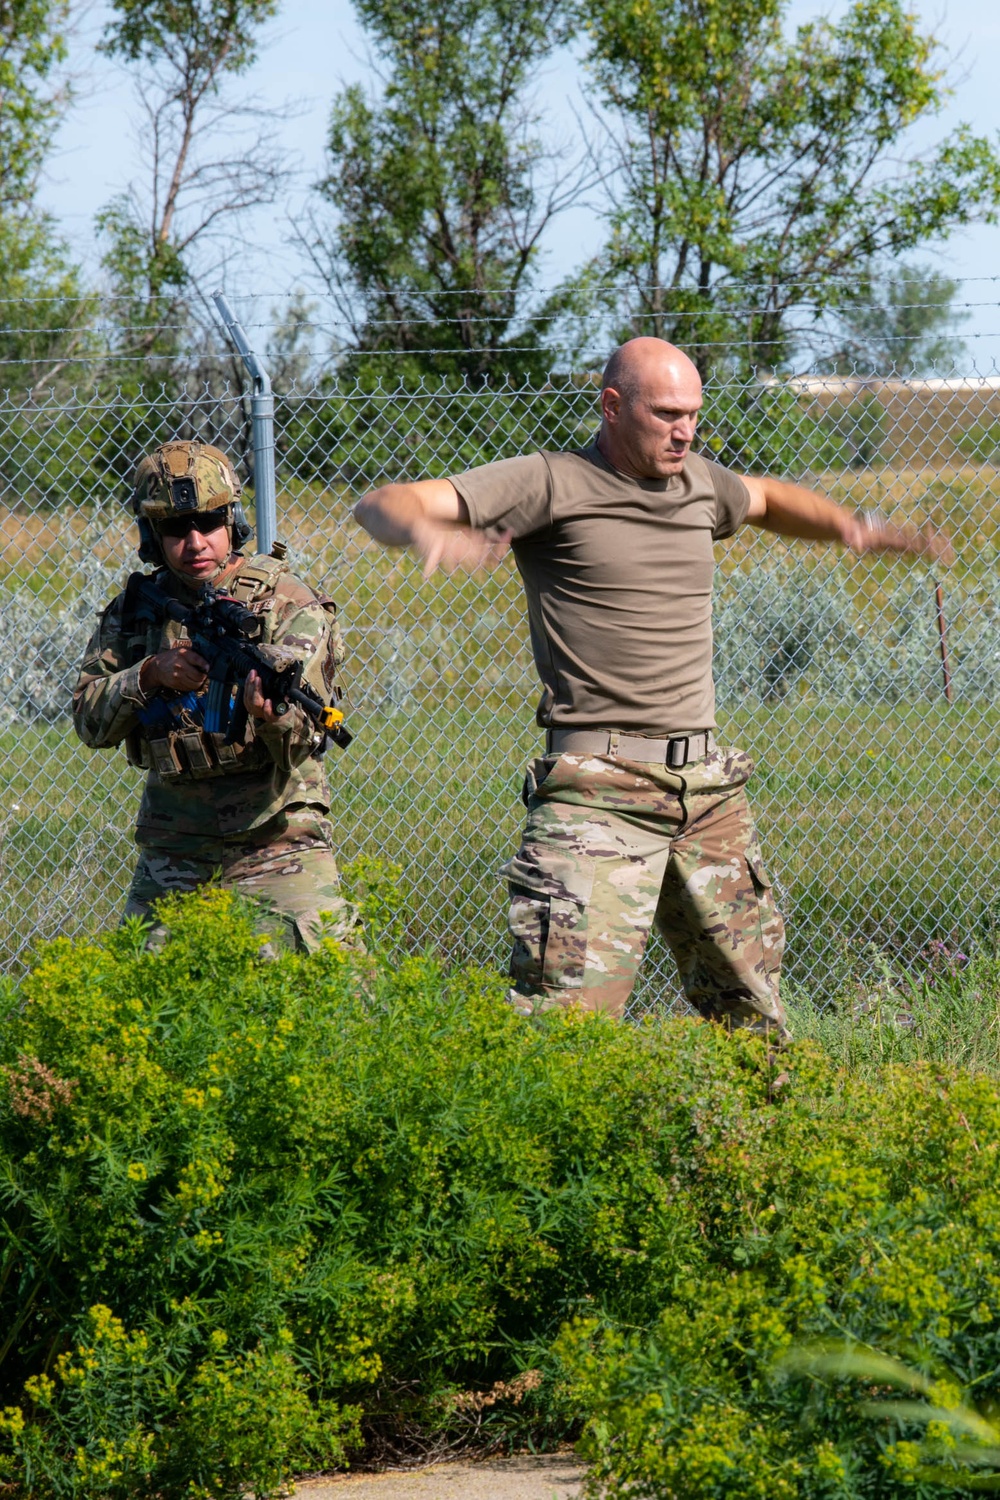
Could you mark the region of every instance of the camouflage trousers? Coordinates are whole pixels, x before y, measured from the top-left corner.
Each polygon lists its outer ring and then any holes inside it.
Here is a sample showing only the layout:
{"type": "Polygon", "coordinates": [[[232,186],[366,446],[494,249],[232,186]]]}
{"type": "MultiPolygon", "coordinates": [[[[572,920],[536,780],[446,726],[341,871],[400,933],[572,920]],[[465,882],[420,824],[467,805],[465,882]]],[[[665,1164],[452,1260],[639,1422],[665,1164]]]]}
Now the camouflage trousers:
{"type": "Polygon", "coordinates": [[[779,971],[784,942],[784,923],[773,902],[745,791],[754,764],[743,751],[718,749],[681,771],[602,756],[571,754],[546,756],[529,764],[523,794],[529,813],[520,849],[505,868],[510,888],[512,1004],[524,1015],[559,1004],[623,1014],[633,987],[650,930],[654,925],[672,949],[687,999],[701,1014],[727,1025],[786,1035],[786,1016],[779,998],[779,971]]]}
{"type": "Polygon", "coordinates": [[[332,849],[332,826],[313,810],[291,810],[252,834],[214,838],[176,838],[166,846],[143,846],[131,883],[123,917],[138,916],[155,921],[148,944],[159,947],[168,930],[155,920],[155,902],[168,893],[192,891],[216,877],[225,886],[261,904],[257,930],[293,949],[313,951],[327,935],[358,950],[363,948],[356,911],[341,893],[338,872],[332,849]]]}

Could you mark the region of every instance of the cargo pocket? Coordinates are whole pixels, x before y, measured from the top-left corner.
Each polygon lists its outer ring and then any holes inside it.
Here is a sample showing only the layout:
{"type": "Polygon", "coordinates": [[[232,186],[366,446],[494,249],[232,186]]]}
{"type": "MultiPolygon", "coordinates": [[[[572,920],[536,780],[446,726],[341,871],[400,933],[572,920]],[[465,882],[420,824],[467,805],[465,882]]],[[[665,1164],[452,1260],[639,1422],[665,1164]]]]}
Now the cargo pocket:
{"type": "Polygon", "coordinates": [[[594,878],[593,861],[582,856],[571,858],[546,851],[544,867],[519,852],[503,869],[510,886],[509,928],[514,945],[511,962],[511,975],[515,990],[524,995],[544,994],[551,999],[567,1003],[582,989],[587,955],[588,910],[594,878]]]}
{"type": "Polygon", "coordinates": [[[754,836],[746,850],[746,861],[757,903],[760,945],[764,969],[770,975],[780,970],[785,938],[784,922],[775,904],[771,881],[764,867],[759,846],[754,836]]]}
{"type": "Polygon", "coordinates": [[[521,801],[526,808],[530,807],[531,801],[538,793],[539,789],[547,779],[555,761],[555,757],[539,757],[528,764],[524,777],[521,792],[521,801]]]}

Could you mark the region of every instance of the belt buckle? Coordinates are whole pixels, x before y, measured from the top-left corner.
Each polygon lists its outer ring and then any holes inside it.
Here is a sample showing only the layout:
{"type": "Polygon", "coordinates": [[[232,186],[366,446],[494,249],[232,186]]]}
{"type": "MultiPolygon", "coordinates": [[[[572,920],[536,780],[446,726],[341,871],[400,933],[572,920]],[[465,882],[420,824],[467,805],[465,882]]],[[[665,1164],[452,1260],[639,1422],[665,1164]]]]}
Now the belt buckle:
{"type": "Polygon", "coordinates": [[[668,742],[666,764],[670,769],[679,770],[684,768],[687,763],[690,740],[688,736],[683,738],[673,739],[668,742]],[[678,753],[682,745],[683,751],[678,753]]]}

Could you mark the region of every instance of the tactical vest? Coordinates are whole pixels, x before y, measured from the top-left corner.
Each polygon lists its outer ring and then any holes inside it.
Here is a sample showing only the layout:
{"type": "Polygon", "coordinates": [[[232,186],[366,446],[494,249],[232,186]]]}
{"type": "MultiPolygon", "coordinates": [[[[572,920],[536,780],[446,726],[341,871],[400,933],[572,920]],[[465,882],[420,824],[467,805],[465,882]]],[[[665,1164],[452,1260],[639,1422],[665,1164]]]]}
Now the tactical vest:
{"type": "MultiPolygon", "coordinates": [[[[158,694],[143,712],[145,722],[126,736],[124,743],[128,763],[142,770],[154,770],[161,781],[200,780],[267,769],[273,761],[257,734],[255,720],[250,715],[241,741],[226,745],[224,733],[208,732],[201,721],[201,706],[198,694],[158,694]]],[[[278,582],[289,570],[282,559],[260,554],[245,564],[226,586],[227,592],[256,614],[266,615],[272,610],[278,582]]],[[[127,586],[122,618],[126,665],[132,666],[187,636],[184,627],[173,621],[145,621],[138,617],[127,586]]],[[[330,619],[328,657],[323,676],[331,678],[343,655],[334,602],[324,596],[317,600],[330,619]]],[[[161,568],[152,575],[161,585],[167,577],[167,571],[161,568]]]]}

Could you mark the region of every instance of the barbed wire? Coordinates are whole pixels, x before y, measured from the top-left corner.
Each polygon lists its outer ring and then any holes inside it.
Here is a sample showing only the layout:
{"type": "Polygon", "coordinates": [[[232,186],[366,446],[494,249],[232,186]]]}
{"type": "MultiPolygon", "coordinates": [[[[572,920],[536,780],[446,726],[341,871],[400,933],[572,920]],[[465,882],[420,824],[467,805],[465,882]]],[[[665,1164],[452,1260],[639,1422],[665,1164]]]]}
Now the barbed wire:
{"type": "MultiPolygon", "coordinates": [[[[633,306],[623,302],[613,315],[622,318],[659,316],[675,321],[696,321],[713,315],[733,319],[787,315],[788,309],[768,309],[747,304],[737,306],[708,302],[701,308],[654,309],[641,305],[633,306]]],[[[360,325],[369,330],[382,329],[465,326],[470,320],[463,316],[446,317],[429,313],[423,316],[409,315],[393,318],[309,318],[301,323],[300,327],[320,330],[355,329],[360,325]]],[[[17,335],[94,334],[100,326],[67,323],[42,325],[2,325],[0,337],[17,335]]],[[[568,321],[577,315],[571,310],[563,309],[546,313],[523,312],[507,321],[536,324],[568,321]]],[[[997,300],[951,302],[946,316],[953,318],[984,309],[997,309],[997,300]]],[[[157,336],[164,333],[187,333],[191,331],[191,321],[156,321],[147,325],[157,336]]],[[[921,310],[936,305],[928,300],[891,303],[892,312],[921,310]]],[[[842,307],[817,307],[816,318],[841,315],[851,309],[842,307]]],[[[246,330],[273,330],[273,320],[244,321],[246,330]]],[[[503,315],[486,311],[477,315],[476,321],[487,322],[503,315]]],[[[18,299],[16,305],[24,306],[26,299],[18,299]]]]}
{"type": "MultiPolygon", "coordinates": [[[[123,363],[149,363],[195,357],[218,358],[230,349],[220,330],[218,345],[213,348],[125,353],[108,344],[97,348],[66,351],[50,356],[0,356],[0,363],[43,363],[92,362],[101,358],[123,363]]],[[[540,343],[511,344],[495,343],[404,345],[370,345],[342,346],[333,353],[405,357],[412,355],[461,358],[478,355],[533,354],[549,352],[548,346],[540,343]]],[[[727,337],[693,339],[699,349],[736,350],[744,344],[758,350],[782,348],[797,337],[815,342],[843,343],[845,331],[811,324],[784,323],[779,332],[767,338],[735,330],[727,337]]],[[[366,328],[447,328],[461,326],[446,320],[426,319],[371,323],[366,328]]],[[[942,329],[936,336],[972,341],[998,337],[1000,327],[965,331],[942,329]]],[[[905,332],[897,334],[879,331],[876,336],[879,346],[890,344],[911,345],[914,335],[905,332]]],[[[38,328],[14,326],[0,330],[0,348],[5,338],[40,336],[38,328]]],[[[318,322],[302,325],[306,329],[322,334],[340,325],[318,322]]],[[[266,323],[243,323],[247,332],[273,332],[273,326],[266,323]]],[[[45,339],[78,331],[72,328],[54,327],[43,331],[45,339]]],[[[164,325],[162,332],[185,333],[183,325],[164,325]]],[[[551,352],[569,351],[569,343],[551,345],[551,352]]],[[[957,311],[989,304],[964,304],[957,311]]],[[[925,304],[912,304],[898,310],[913,310],[925,304]]]]}
{"type": "MultiPolygon", "coordinates": [[[[602,308],[599,329],[588,342],[572,334],[586,314],[577,307],[548,311],[496,311],[496,302],[516,297],[510,289],[475,288],[433,294],[479,304],[479,309],[443,317],[428,309],[395,318],[350,319],[312,298],[299,325],[303,342],[289,354],[310,360],[313,372],[337,373],[339,363],[355,358],[401,361],[411,357],[452,363],[451,376],[461,375],[463,362],[497,363],[521,357],[547,360],[551,376],[585,375],[602,364],[612,346],[608,325],[664,317],[674,338],[705,353],[748,357],[755,366],[767,369],[769,356],[778,364],[854,364],[846,373],[859,380],[875,374],[864,351],[865,335],[850,326],[850,308],[817,301],[811,307],[804,293],[829,285],[815,280],[785,283],[804,294],[783,310],[732,301],[734,286],[719,288],[719,301],[653,310],[630,289],[609,284],[581,290],[588,304],[613,289],[619,306],[602,308]],[[467,342],[460,334],[491,327],[513,339],[480,338],[467,342]],[[728,325],[726,331],[707,338],[698,325],[714,317],[728,325]],[[765,337],[754,332],[754,320],[776,318],[780,325],[765,337]]],[[[134,299],[95,293],[83,299],[92,316],[41,328],[23,319],[0,329],[0,368],[46,371],[105,365],[167,370],[180,364],[221,363],[231,352],[225,334],[212,323],[176,315],[177,298],[153,297],[148,305],[173,308],[175,315],[161,322],[154,318],[131,329],[151,339],[172,338],[177,346],[166,351],[115,347],[121,331],[111,321],[114,307],[134,306],[134,299]],[[59,347],[59,339],[76,341],[76,347],[59,347]],[[19,339],[28,347],[9,349],[19,339]]],[[[932,307],[942,312],[938,327],[927,331],[926,337],[950,342],[954,352],[1000,337],[1000,328],[982,327],[984,309],[1000,310],[1000,292],[994,300],[967,298],[943,308],[929,298],[913,298],[885,307],[894,317],[932,307]],[[958,326],[975,314],[975,325],[969,332],[958,326]]],[[[867,342],[888,354],[913,349],[912,333],[874,330],[867,342]]],[[[244,328],[269,343],[280,330],[273,307],[271,318],[243,316],[244,328]]],[[[254,310],[263,302],[304,296],[301,292],[235,294],[237,302],[254,310]]],[[[0,308],[65,305],[63,296],[0,300],[0,308]]],[[[999,276],[967,278],[961,285],[999,287],[999,276]]],[[[690,294],[670,288],[649,289],[668,298],[685,298],[690,294]]],[[[743,283],[743,288],[769,291],[770,283],[743,283]]]]}
{"type": "MultiPolygon", "coordinates": [[[[731,349],[746,343],[757,349],[784,347],[794,337],[831,342],[843,341],[844,331],[811,323],[784,323],[778,333],[765,338],[735,330],[731,336],[715,338],[697,337],[694,341],[703,349],[731,349]]],[[[544,352],[546,346],[537,342],[528,344],[485,343],[448,345],[373,345],[343,346],[336,352],[390,355],[462,355],[544,352]]],[[[146,362],[176,359],[183,352],[189,357],[198,353],[197,347],[183,351],[124,353],[107,344],[97,349],[69,351],[51,357],[53,362],[94,359],[101,356],[124,362],[146,362]]],[[[432,328],[448,329],[465,326],[462,321],[431,318],[419,319],[377,320],[364,324],[366,331],[432,328]]],[[[10,326],[0,329],[0,347],[4,339],[39,337],[46,340],[79,332],[77,327],[57,325],[43,329],[29,326],[10,326]]],[[[1000,329],[942,330],[938,336],[958,338],[964,341],[998,337],[1000,329]]],[[[351,324],[336,321],[317,321],[302,324],[303,330],[327,334],[351,324]]],[[[878,332],[878,344],[911,344],[914,335],[907,333],[878,332]]],[[[274,335],[273,323],[243,321],[246,331],[274,335]]],[[[961,314],[996,304],[956,304],[948,321],[957,319],[961,314]]],[[[191,330],[184,324],[158,324],[157,333],[185,334],[191,330]]],[[[667,313],[660,315],[675,323],[687,319],[693,322],[705,313],[667,313]]],[[[916,311],[929,304],[896,304],[894,311],[916,311]]],[[[203,352],[217,355],[229,347],[220,331],[218,347],[203,352]]],[[[621,319],[651,316],[643,310],[618,314],[621,319]]],[[[44,358],[27,357],[13,362],[44,363],[44,358]]],[[[563,317],[554,315],[537,321],[559,323],[563,317]]],[[[98,337],[100,330],[90,330],[91,337],[98,337]]],[[[738,321],[739,312],[728,314],[738,321]]]]}
{"type": "MultiPolygon", "coordinates": [[[[423,359],[455,360],[457,366],[450,372],[441,370],[441,378],[463,374],[458,362],[478,359],[502,360],[510,354],[527,354],[538,359],[548,355],[552,361],[547,372],[552,377],[582,377],[599,372],[607,356],[580,356],[580,363],[573,369],[560,368],[558,361],[572,352],[533,344],[503,346],[478,345],[460,350],[449,350],[438,345],[427,348],[374,348],[355,348],[339,351],[350,360],[404,360],[414,356],[423,359]]],[[[198,354],[180,352],[173,354],[115,354],[113,350],[94,354],[62,354],[58,356],[30,356],[0,357],[0,369],[46,369],[85,365],[173,366],[198,364],[198,354]]],[[[858,357],[852,365],[852,371],[828,371],[832,378],[850,375],[851,380],[880,380],[894,378],[877,371],[858,357]]],[[[769,348],[783,348],[787,341],[751,341],[757,368],[763,367],[768,374],[791,379],[794,372],[768,370],[765,357],[769,348]]],[[[741,344],[733,338],[708,343],[699,339],[696,350],[715,350],[731,354],[738,353],[741,344]]],[[[987,332],[970,335],[970,339],[989,339],[998,337],[987,332]]],[[[880,339],[880,345],[910,342],[902,339],[880,339]]],[[[319,363],[320,374],[337,374],[330,367],[319,363]]],[[[830,357],[840,356],[841,350],[833,350],[830,357]]]]}
{"type": "MultiPolygon", "coordinates": [[[[866,280],[875,285],[888,279],[904,280],[912,269],[904,265],[894,272],[883,271],[868,277],[860,276],[857,271],[777,280],[739,279],[719,282],[711,290],[712,295],[721,291],[825,288],[831,285],[856,285],[866,280]]],[[[41,296],[0,298],[0,305],[38,305],[56,303],[85,302],[89,300],[136,306],[136,296],[105,291],[82,291],[77,294],[52,294],[41,296]]],[[[263,289],[252,292],[234,290],[225,292],[231,303],[264,299],[277,300],[309,299],[330,294],[301,287],[287,288],[273,290],[263,289]]],[[[520,296],[520,288],[483,288],[435,289],[429,294],[438,297],[479,297],[520,296]]],[[[574,295],[598,295],[623,292],[622,282],[607,281],[574,288],[574,295]]],[[[965,276],[956,279],[959,285],[997,285],[1000,281],[1000,272],[991,275],[965,276]]],[[[147,306],[158,304],[175,305],[182,299],[175,295],[153,293],[141,300],[147,306]]],[[[656,284],[643,291],[671,294],[695,295],[697,289],[656,284]]]]}

